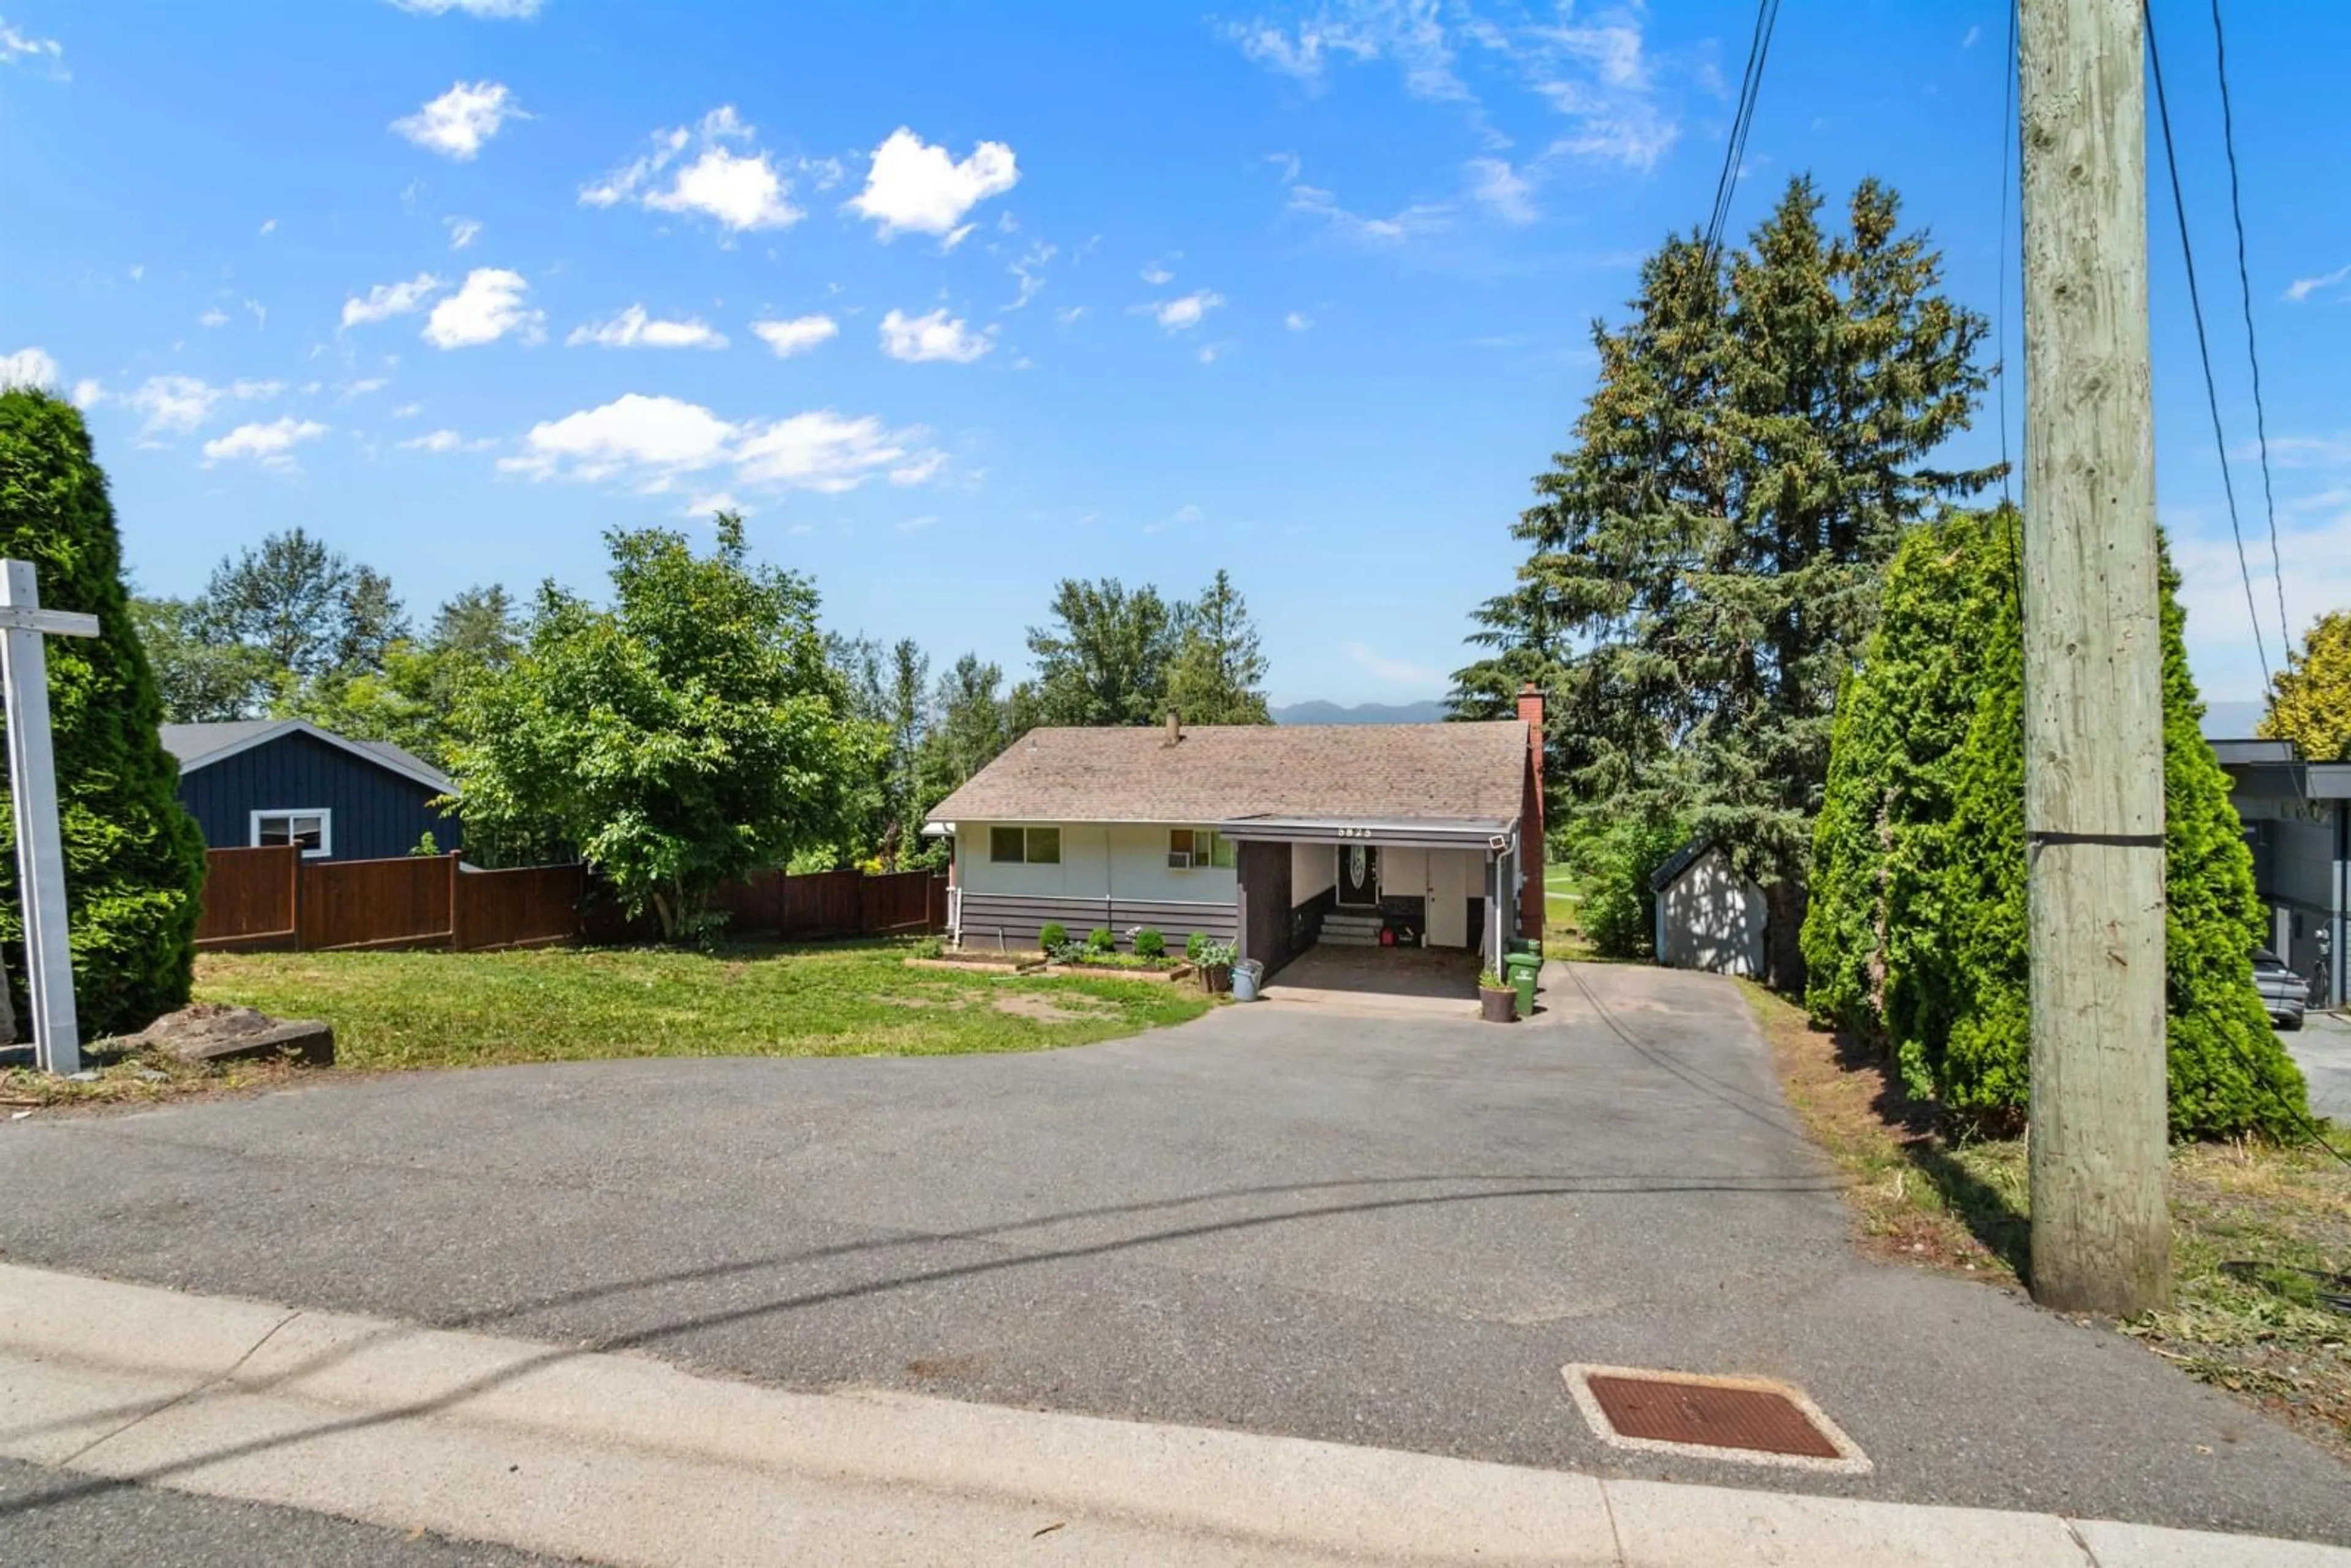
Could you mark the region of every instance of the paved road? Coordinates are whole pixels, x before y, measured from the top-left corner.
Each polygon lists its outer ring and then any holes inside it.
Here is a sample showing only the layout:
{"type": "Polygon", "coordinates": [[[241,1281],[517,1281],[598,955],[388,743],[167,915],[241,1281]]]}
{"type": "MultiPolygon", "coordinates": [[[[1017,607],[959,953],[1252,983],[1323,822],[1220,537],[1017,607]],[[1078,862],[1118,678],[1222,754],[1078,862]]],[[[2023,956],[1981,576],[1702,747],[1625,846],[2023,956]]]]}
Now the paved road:
{"type": "Polygon", "coordinates": [[[2279,1038],[2304,1072],[2312,1113],[2351,1125],[2351,1017],[2314,1012],[2307,1015],[2302,1030],[2281,1032],[2279,1038]]]}
{"type": "Polygon", "coordinates": [[[1630,1035],[1619,1037],[1556,982],[1545,1020],[1509,1030],[1452,1020],[1349,1019],[1275,1004],[1224,1009],[1186,1028],[1091,1048],[1033,1055],[915,1060],[634,1061],[352,1079],[257,1099],[0,1125],[1,1243],[13,1261],[578,1343],[645,1349],[689,1364],[801,1388],[879,1385],[993,1402],[1258,1430],[1600,1472],[1824,1490],[2351,1541],[2351,1469],[2118,1337],[2043,1315],[2003,1291],[1858,1258],[1829,1170],[1792,1124],[1745,1007],[1727,983],[1654,969],[1583,970],[1630,1035]],[[1874,1476],[1848,1479],[1622,1454],[1592,1439],[1559,1377],[1572,1360],[1785,1376],[1802,1384],[1876,1461],[1874,1476]]]}
{"type": "Polygon", "coordinates": [[[564,1560],[414,1532],[385,1530],[298,1510],[264,1506],[143,1487],[98,1484],[89,1477],[0,1458],[0,1562],[89,1568],[253,1568],[258,1564],[302,1564],[306,1568],[557,1568],[564,1560]]]}

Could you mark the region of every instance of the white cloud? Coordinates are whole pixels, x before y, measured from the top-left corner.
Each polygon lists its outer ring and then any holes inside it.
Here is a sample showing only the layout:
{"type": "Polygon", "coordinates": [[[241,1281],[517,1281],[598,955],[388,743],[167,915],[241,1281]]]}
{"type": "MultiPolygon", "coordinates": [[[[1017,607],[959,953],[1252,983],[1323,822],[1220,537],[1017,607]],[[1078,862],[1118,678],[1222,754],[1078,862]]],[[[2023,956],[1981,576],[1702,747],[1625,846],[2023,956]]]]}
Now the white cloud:
{"type": "Polygon", "coordinates": [[[0,357],[0,386],[22,386],[44,388],[56,384],[59,375],[58,362],[42,348],[28,347],[0,357]]]}
{"type": "Polygon", "coordinates": [[[805,214],[787,200],[790,188],[766,152],[735,152],[728,142],[752,143],[756,128],[742,122],[731,104],[708,112],[695,129],[677,128],[655,132],[653,151],[580,191],[581,204],[604,208],[628,200],[654,212],[699,213],[716,220],[727,234],[787,227],[805,214]],[[698,149],[692,162],[676,166],[689,149],[698,149]]]}
{"type": "Polygon", "coordinates": [[[919,447],[920,429],[890,429],[873,416],[851,418],[825,409],[772,421],[728,422],[704,406],[670,397],[629,393],[604,405],[537,425],[525,436],[523,455],[500,460],[500,468],[538,479],[628,480],[641,492],[658,492],[686,475],[725,466],[737,486],[841,494],[883,474],[900,483],[920,483],[936,474],[944,455],[919,447]]]}
{"type": "Polygon", "coordinates": [[[429,342],[444,350],[486,344],[510,333],[518,333],[528,341],[537,341],[544,314],[523,305],[529,286],[520,275],[507,269],[479,268],[471,271],[457,292],[440,301],[431,312],[422,336],[429,342]]]}
{"type": "Polygon", "coordinates": [[[438,429],[398,444],[401,448],[434,454],[486,451],[496,444],[488,438],[468,440],[454,430],[438,429]]]}
{"type": "Polygon", "coordinates": [[[225,386],[214,386],[198,378],[178,373],[151,377],[123,401],[144,416],[141,436],[191,433],[206,421],[220,403],[230,401],[260,401],[274,398],[283,391],[283,384],[275,381],[240,380],[225,386]]]}
{"type": "Polygon", "coordinates": [[[939,518],[935,515],[923,515],[904,519],[895,525],[896,531],[903,533],[912,533],[925,530],[935,525],[939,518]]]}
{"type": "Polygon", "coordinates": [[[393,121],[389,128],[417,145],[456,161],[471,161],[508,119],[527,119],[506,85],[485,80],[470,83],[458,81],[445,93],[423,105],[416,113],[393,121]]]}
{"type": "Polygon", "coordinates": [[[1433,668],[1386,655],[1364,642],[1350,642],[1342,650],[1352,663],[1381,681],[1394,686],[1416,688],[1426,691],[1440,688],[1446,684],[1445,677],[1433,668]]]}
{"type": "Polygon", "coordinates": [[[543,0],[391,0],[401,9],[422,15],[441,16],[454,10],[482,19],[529,19],[537,15],[543,0]]]}
{"type": "Polygon", "coordinates": [[[1187,295],[1156,302],[1139,308],[1149,311],[1163,329],[1171,332],[1186,330],[1197,327],[1210,311],[1227,303],[1222,296],[1209,290],[1198,290],[1187,295]]]}
{"type": "Polygon", "coordinates": [[[422,413],[425,405],[421,402],[411,402],[394,407],[391,412],[391,417],[397,419],[405,419],[413,417],[422,413]]]}
{"type": "Polygon", "coordinates": [[[1297,310],[1291,310],[1285,315],[1283,323],[1286,329],[1293,332],[1303,332],[1311,329],[1314,323],[1312,319],[1297,310]]]}
{"type": "Polygon", "coordinates": [[[678,510],[676,515],[682,517],[707,520],[716,513],[727,512],[746,517],[756,515],[758,508],[740,500],[730,491],[723,490],[694,495],[678,510]]]}
{"type": "Polygon", "coordinates": [[[1980,26],[1971,25],[1967,30],[1961,41],[1962,49],[1971,48],[1980,38],[1981,30],[1980,26]]]}
{"type": "Polygon", "coordinates": [[[484,230],[484,224],[472,218],[452,215],[443,220],[449,232],[451,250],[462,250],[469,247],[484,230]]]}
{"type": "Polygon", "coordinates": [[[327,425],[287,416],[267,423],[250,423],[236,427],[223,436],[205,443],[202,450],[207,466],[225,459],[253,458],[266,466],[281,468],[292,466],[291,448],[301,442],[314,439],[327,433],[327,425]]]}
{"type": "Polygon", "coordinates": [[[1000,308],[1004,313],[1023,308],[1045,287],[1045,268],[1058,253],[1058,248],[1050,244],[1040,241],[1031,245],[1020,257],[1010,263],[1008,268],[1018,281],[1019,292],[1016,298],[1000,308]]]}
{"type": "Polygon", "coordinates": [[[950,319],[945,307],[921,317],[910,318],[895,308],[887,312],[879,329],[883,350],[891,358],[908,362],[944,361],[967,364],[987,353],[995,346],[985,333],[971,332],[961,319],[950,319]]]}
{"type": "Polygon", "coordinates": [[[1222,341],[1202,346],[1196,352],[1196,358],[1202,364],[1211,364],[1225,355],[1234,345],[1228,341],[1222,341]]]}
{"type": "Polygon", "coordinates": [[[1470,160],[1466,167],[1471,180],[1470,195],[1508,224],[1521,225],[1534,222],[1539,214],[1532,201],[1534,185],[1503,159],[1483,157],[1470,160]]]}
{"type": "Polygon", "coordinates": [[[21,32],[0,18],[0,64],[14,65],[22,60],[45,66],[49,75],[57,81],[71,80],[70,72],[62,64],[62,46],[57,39],[34,37],[21,32]]]}
{"type": "Polygon", "coordinates": [[[1157,260],[1146,265],[1139,275],[1141,280],[1153,287],[1161,287],[1172,281],[1176,275],[1157,260]]]}
{"type": "Polygon", "coordinates": [[[943,452],[933,450],[921,453],[889,469],[888,479],[893,486],[904,487],[927,483],[942,471],[946,462],[946,455],[943,452]]]}
{"type": "Polygon", "coordinates": [[[1227,26],[1225,32],[1250,60],[1313,89],[1321,85],[1326,57],[1343,54],[1361,61],[1375,57],[1380,51],[1376,41],[1343,20],[1327,17],[1299,26],[1294,32],[1265,20],[1227,26]]]}
{"type": "Polygon", "coordinates": [[[982,200],[1012,189],[1019,178],[1015,152],[1004,142],[982,141],[959,163],[944,146],[927,145],[909,129],[901,126],[874,150],[865,188],[846,204],[878,224],[881,237],[886,240],[901,231],[952,235],[971,208],[982,200]]]}
{"type": "MultiPolygon", "coordinates": [[[[2224,528],[2207,534],[2192,533],[2169,518],[2171,560],[2182,578],[2179,600],[2187,613],[2185,635],[2201,695],[2207,700],[2258,699],[2262,694],[2262,677],[2235,544],[2224,528]]],[[[2281,526],[2278,549],[2287,567],[2284,586],[2287,621],[2298,643],[2316,616],[2351,602],[2351,506],[2305,526],[2281,526]]],[[[2274,670],[2282,659],[2275,580],[2266,539],[2247,541],[2245,556],[2270,669],[2274,670]]]]}
{"type": "Polygon", "coordinates": [[[1447,228],[1451,222],[1451,208],[1441,204],[1415,204],[1386,218],[1365,217],[1342,207],[1329,190],[1296,182],[1290,186],[1289,210],[1326,221],[1333,232],[1358,241],[1392,244],[1447,228]]]}
{"type": "Polygon", "coordinates": [[[347,399],[368,395],[385,387],[389,382],[388,378],[375,377],[357,379],[342,385],[340,390],[342,396],[347,399]]]}
{"type": "Polygon", "coordinates": [[[254,317],[257,329],[266,329],[267,312],[266,307],[257,300],[248,298],[243,301],[244,308],[254,317]]]}
{"type": "Polygon", "coordinates": [[[574,329],[565,340],[571,346],[725,349],[727,338],[697,319],[669,320],[650,318],[642,305],[633,304],[609,320],[574,329]]]}
{"type": "Polygon", "coordinates": [[[772,349],[778,358],[789,358],[810,350],[837,335],[839,328],[832,317],[820,313],[791,319],[758,320],[752,323],[751,330],[772,349]]]}
{"type": "Polygon", "coordinates": [[[342,308],[340,322],[344,328],[371,323],[412,312],[421,308],[426,299],[444,287],[443,280],[431,273],[420,273],[414,279],[375,286],[363,297],[348,298],[342,308]]]}
{"type": "Polygon", "coordinates": [[[2284,292],[2283,298],[2288,302],[2302,303],[2313,294],[2351,281],[2351,264],[2328,273],[2294,280],[2284,292]]]}
{"type": "Polygon", "coordinates": [[[271,218],[264,221],[257,232],[260,236],[266,236],[274,234],[277,226],[277,220],[271,218]]]}
{"type": "Polygon", "coordinates": [[[76,382],[69,396],[77,407],[85,410],[94,407],[105,400],[107,395],[101,383],[96,378],[83,378],[76,382]]]}
{"type": "Polygon", "coordinates": [[[1065,325],[1073,323],[1088,313],[1088,307],[1081,305],[1075,305],[1059,308],[1055,312],[1056,319],[1065,325]]]}
{"type": "Polygon", "coordinates": [[[197,319],[199,325],[206,329],[216,329],[225,326],[230,319],[226,312],[215,307],[204,311],[197,319]]]}

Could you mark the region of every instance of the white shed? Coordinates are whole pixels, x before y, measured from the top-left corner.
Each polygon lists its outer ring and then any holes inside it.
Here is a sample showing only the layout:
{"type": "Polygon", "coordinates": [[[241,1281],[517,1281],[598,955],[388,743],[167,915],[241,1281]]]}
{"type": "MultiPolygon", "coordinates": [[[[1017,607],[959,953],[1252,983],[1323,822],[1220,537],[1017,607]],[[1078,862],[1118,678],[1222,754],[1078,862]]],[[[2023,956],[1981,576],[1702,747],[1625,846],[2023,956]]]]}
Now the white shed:
{"type": "Polygon", "coordinates": [[[1655,896],[1655,941],[1657,961],[1662,965],[1758,978],[1764,974],[1767,907],[1761,888],[1735,871],[1726,854],[1717,846],[1694,841],[1660,865],[1650,878],[1655,896]]]}

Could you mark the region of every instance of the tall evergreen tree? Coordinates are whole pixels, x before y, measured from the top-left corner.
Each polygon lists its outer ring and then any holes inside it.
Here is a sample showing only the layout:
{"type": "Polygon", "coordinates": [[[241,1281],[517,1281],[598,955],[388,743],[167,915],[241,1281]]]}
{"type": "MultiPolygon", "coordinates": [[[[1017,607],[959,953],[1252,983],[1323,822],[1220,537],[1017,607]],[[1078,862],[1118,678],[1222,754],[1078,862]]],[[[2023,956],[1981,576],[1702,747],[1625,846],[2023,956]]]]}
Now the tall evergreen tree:
{"type": "Polygon", "coordinates": [[[1167,679],[1168,703],[1186,722],[1215,725],[1271,723],[1263,687],[1268,664],[1262,652],[1260,637],[1228,570],[1220,568],[1197,600],[1180,615],[1176,648],[1167,679]]]}
{"type": "Polygon", "coordinates": [[[1000,692],[1002,674],[998,666],[967,652],[939,679],[933,701],[934,716],[925,737],[921,765],[922,805],[925,813],[1001,753],[1011,738],[1007,701],[1000,692]]]}
{"type": "Polygon", "coordinates": [[[300,679],[378,668],[384,648],[409,634],[408,623],[388,579],[367,566],[357,566],[299,527],[266,538],[214,567],[201,601],[211,641],[244,643],[266,654],[277,667],[300,679]]]}
{"type": "Polygon", "coordinates": [[[1645,264],[1629,323],[1594,329],[1601,382],[1516,533],[1532,547],[1517,591],[1488,602],[1479,636],[1490,655],[1456,675],[1456,707],[1474,712],[1531,677],[1554,696],[1548,771],[1569,787],[1562,818],[1681,821],[1722,847],[1767,894],[1767,957],[1775,984],[1800,984],[1805,866],[1825,778],[1835,689],[1876,618],[1877,575],[1905,529],[1946,497],[1979,490],[1993,473],[1947,471],[1929,456],[1969,421],[1985,380],[1973,357],[1987,323],[1940,293],[1941,258],[1922,235],[1900,233],[1895,193],[1871,180],[1854,192],[1843,235],[1823,235],[1814,187],[1795,179],[1743,252],[1715,257],[1696,238],[1672,240],[1645,264]]]}
{"type": "MultiPolygon", "coordinates": [[[[2029,1097],[2027,868],[2023,821],[2022,651],[2016,587],[2019,543],[2013,512],[1955,513],[1908,538],[1887,573],[1884,617],[1841,702],[1830,783],[1815,843],[1814,899],[1804,932],[1812,1009],[1824,1019],[1885,1041],[1914,1093],[1933,1097],[1963,1118],[2001,1124],[2022,1117],[2029,1097]]],[[[2168,1051],[2171,1123],[2183,1134],[2290,1128],[2304,1097],[2301,1080],[2268,1026],[2246,959],[2262,935],[2261,912],[2227,779],[2198,729],[2201,710],[2187,664],[2178,580],[2163,567],[2168,1051]]]]}
{"type": "Polygon", "coordinates": [[[885,798],[890,821],[883,835],[884,862],[896,867],[920,853],[924,809],[928,803],[921,798],[919,764],[930,721],[928,704],[929,660],[914,639],[901,639],[891,649],[888,688],[885,798]]]}
{"type": "MultiPolygon", "coordinates": [[[[97,614],[101,634],[96,639],[51,639],[46,651],[78,1012],[87,1036],[132,1031],[188,1000],[204,868],[204,845],[196,825],[176,801],[177,766],[159,742],[163,706],[131,617],[114,512],[81,415],[71,404],[37,390],[0,390],[0,554],[36,565],[44,606],[97,614]]],[[[23,930],[11,813],[0,803],[0,944],[20,944],[23,930]]],[[[8,977],[23,1017],[21,974],[8,977]]]]}
{"type": "Polygon", "coordinates": [[[1164,717],[1170,664],[1177,643],[1177,618],[1155,588],[1146,585],[1129,591],[1116,578],[1092,581],[1066,579],[1058,583],[1050,609],[1053,624],[1028,631],[1028,644],[1037,662],[1036,701],[1040,723],[1058,726],[1145,725],[1164,717]]]}

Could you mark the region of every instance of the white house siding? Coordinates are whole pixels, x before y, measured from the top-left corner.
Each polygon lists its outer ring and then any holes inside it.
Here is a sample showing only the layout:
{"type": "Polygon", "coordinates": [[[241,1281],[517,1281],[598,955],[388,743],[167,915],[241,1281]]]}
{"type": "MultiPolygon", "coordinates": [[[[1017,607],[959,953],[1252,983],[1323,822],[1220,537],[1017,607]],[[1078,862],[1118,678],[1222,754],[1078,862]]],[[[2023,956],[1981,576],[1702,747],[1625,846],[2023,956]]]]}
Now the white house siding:
{"type": "Polygon", "coordinates": [[[1336,858],[1334,847],[1326,843],[1296,842],[1291,845],[1292,862],[1291,898],[1294,906],[1303,904],[1336,885],[1336,858]]]}
{"type": "Polygon", "coordinates": [[[1664,965],[1758,978],[1763,973],[1766,904],[1761,889],[1737,874],[1720,851],[1708,849],[1659,894],[1656,909],[1658,959],[1664,965]]]}
{"type": "Polygon", "coordinates": [[[1141,925],[1159,929],[1176,946],[1195,930],[1228,941],[1236,926],[1236,873],[1228,867],[1178,871],[1167,865],[1167,827],[1149,824],[957,822],[955,841],[957,935],[967,947],[1033,946],[1041,925],[1059,922],[1074,936],[1102,925],[1121,935],[1141,925]],[[1062,857],[1060,865],[1001,864],[989,858],[990,830],[995,826],[1060,827],[1062,857]]]}

